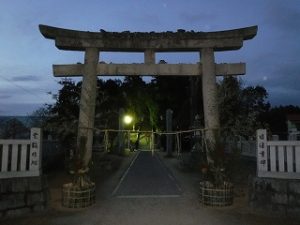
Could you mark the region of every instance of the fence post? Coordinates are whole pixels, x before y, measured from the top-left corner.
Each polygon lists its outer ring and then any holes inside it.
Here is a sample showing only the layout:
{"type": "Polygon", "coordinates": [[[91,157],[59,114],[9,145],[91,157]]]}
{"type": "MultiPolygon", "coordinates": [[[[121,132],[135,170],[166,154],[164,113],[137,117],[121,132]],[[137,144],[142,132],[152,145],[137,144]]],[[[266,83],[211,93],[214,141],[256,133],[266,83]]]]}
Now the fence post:
{"type": "Polygon", "coordinates": [[[173,129],[172,128],[173,111],[171,109],[167,109],[166,114],[166,131],[168,134],[166,136],[166,148],[167,156],[172,156],[173,139],[172,134],[169,133],[171,133],[173,129]]]}
{"type": "Polygon", "coordinates": [[[265,129],[260,129],[258,130],[257,131],[257,176],[259,177],[261,176],[261,172],[267,172],[268,170],[267,150],[267,133],[265,129]]]}
{"type": "Polygon", "coordinates": [[[152,129],[151,134],[150,143],[150,147],[152,154],[153,157],[154,153],[154,133],[152,129]]]}
{"type": "Polygon", "coordinates": [[[121,108],[119,110],[119,121],[118,142],[118,153],[121,154],[123,152],[124,148],[124,125],[123,120],[124,114],[124,110],[125,109],[121,108]]]}
{"type": "Polygon", "coordinates": [[[177,157],[179,157],[181,153],[181,145],[179,137],[179,132],[176,132],[176,136],[177,150],[177,157]]]}
{"type": "Polygon", "coordinates": [[[131,149],[130,144],[130,138],[131,134],[130,136],[130,130],[128,130],[127,133],[127,140],[128,144],[127,142],[127,148],[130,149],[131,149]]]}
{"type": "Polygon", "coordinates": [[[30,153],[29,170],[37,175],[39,175],[41,174],[42,160],[42,151],[41,153],[42,145],[42,130],[39,128],[31,128],[30,143],[30,153]]]}
{"type": "Polygon", "coordinates": [[[105,146],[105,152],[108,152],[109,136],[108,138],[108,130],[105,130],[104,138],[105,146]]]}

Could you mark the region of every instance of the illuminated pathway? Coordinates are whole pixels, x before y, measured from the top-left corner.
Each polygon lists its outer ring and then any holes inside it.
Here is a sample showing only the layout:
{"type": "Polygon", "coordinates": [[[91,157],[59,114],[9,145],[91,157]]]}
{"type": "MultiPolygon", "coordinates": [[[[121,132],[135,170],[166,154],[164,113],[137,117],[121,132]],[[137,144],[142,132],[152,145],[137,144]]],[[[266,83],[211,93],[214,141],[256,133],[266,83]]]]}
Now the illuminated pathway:
{"type": "Polygon", "coordinates": [[[113,195],[118,197],[125,198],[133,198],[156,197],[179,197],[182,191],[175,178],[162,162],[157,154],[152,155],[151,151],[142,151],[137,153],[137,155],[123,176],[115,190],[114,189],[113,195]]]}

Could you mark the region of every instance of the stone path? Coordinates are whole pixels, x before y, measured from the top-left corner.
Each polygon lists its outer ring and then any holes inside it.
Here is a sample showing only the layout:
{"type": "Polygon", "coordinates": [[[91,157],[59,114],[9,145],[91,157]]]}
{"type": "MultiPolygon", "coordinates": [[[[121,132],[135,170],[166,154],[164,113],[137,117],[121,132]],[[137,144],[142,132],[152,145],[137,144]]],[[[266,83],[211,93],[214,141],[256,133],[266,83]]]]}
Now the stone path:
{"type": "Polygon", "coordinates": [[[275,215],[254,214],[247,206],[247,201],[245,197],[240,198],[236,197],[233,205],[229,207],[219,208],[205,207],[198,201],[197,186],[199,182],[199,175],[197,174],[183,172],[177,169],[179,161],[175,158],[164,158],[163,155],[152,157],[150,152],[145,153],[141,152],[125,158],[119,170],[104,178],[102,176],[99,169],[95,167],[96,181],[96,204],[88,208],[84,209],[72,210],[61,207],[61,184],[66,181],[66,177],[60,173],[54,174],[49,184],[51,189],[51,204],[48,210],[43,212],[4,220],[0,221],[0,225],[93,225],[151,225],[155,224],[172,225],[278,225],[284,224],[291,225],[299,225],[300,221],[292,219],[279,217],[275,215]],[[178,182],[169,177],[173,175],[177,178],[178,182]],[[176,193],[179,197],[170,197],[176,193]],[[160,176],[157,180],[153,176],[160,176]],[[131,169],[127,169],[131,164],[131,169]],[[162,180],[167,178],[167,182],[162,180]],[[153,168],[149,171],[147,168],[153,168]],[[179,182],[181,190],[178,187],[179,182]],[[130,184],[134,181],[134,185],[130,184]],[[165,195],[171,196],[161,197],[165,195]]]}
{"type": "Polygon", "coordinates": [[[181,189],[178,183],[172,174],[167,168],[156,153],[153,153],[149,151],[139,151],[129,167],[124,174],[120,182],[116,188],[113,194],[114,196],[126,198],[132,198],[155,197],[178,197],[181,193],[181,189]]]}

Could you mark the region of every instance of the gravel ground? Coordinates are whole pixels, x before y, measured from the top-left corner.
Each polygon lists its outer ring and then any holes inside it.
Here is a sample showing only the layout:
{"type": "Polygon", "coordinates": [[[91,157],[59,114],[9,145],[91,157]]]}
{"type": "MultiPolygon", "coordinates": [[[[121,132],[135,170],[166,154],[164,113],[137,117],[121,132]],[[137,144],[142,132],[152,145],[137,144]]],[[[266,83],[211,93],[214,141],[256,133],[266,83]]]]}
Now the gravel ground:
{"type": "Polygon", "coordinates": [[[176,178],[182,189],[182,194],[178,197],[134,198],[119,198],[112,195],[113,192],[134,156],[134,153],[130,156],[123,159],[120,168],[116,171],[107,173],[95,165],[94,176],[96,180],[97,194],[97,199],[96,204],[86,209],[72,210],[60,207],[60,188],[63,183],[67,183],[70,178],[63,172],[56,172],[49,175],[49,182],[51,197],[49,209],[41,213],[37,213],[15,218],[10,218],[0,221],[0,224],[11,225],[114,225],[151,225],[155,224],[170,225],[243,225],[275,225],[280,224],[293,225],[300,224],[300,222],[278,217],[254,214],[247,206],[246,194],[236,198],[233,206],[222,208],[216,208],[206,207],[198,202],[197,189],[197,185],[199,181],[199,174],[183,172],[178,169],[178,161],[174,158],[161,158],[168,168],[176,178]]]}

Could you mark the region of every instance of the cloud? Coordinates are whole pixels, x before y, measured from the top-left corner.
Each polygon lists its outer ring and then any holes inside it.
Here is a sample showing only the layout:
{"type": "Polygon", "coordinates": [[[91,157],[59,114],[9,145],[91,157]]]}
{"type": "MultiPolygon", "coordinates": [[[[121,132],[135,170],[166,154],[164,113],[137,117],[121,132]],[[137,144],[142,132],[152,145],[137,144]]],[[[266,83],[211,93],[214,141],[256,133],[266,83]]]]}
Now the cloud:
{"type": "Polygon", "coordinates": [[[297,50],[296,52],[295,49],[280,51],[271,49],[250,58],[252,59],[246,63],[250,66],[247,68],[248,74],[245,78],[247,82],[247,85],[260,85],[266,88],[266,89],[269,94],[269,99],[272,105],[278,105],[280,104],[285,105],[289,104],[300,105],[300,90],[299,86],[300,82],[300,65],[298,62],[297,50]]]}
{"type": "Polygon", "coordinates": [[[37,76],[31,75],[26,75],[22,76],[16,76],[11,78],[10,80],[16,82],[21,81],[19,82],[34,81],[38,81],[41,79],[37,76]]]}
{"type": "Polygon", "coordinates": [[[4,99],[11,98],[13,96],[11,95],[1,95],[0,93],[0,99],[4,99]]]}
{"type": "Polygon", "coordinates": [[[272,104],[273,105],[277,105],[281,104],[286,105],[292,104],[300,106],[300,91],[299,87],[300,79],[300,65],[294,62],[283,62],[273,64],[273,69],[269,71],[269,72],[265,70],[258,79],[260,79],[260,85],[265,87],[269,94],[269,98],[272,104]],[[263,77],[267,77],[266,81],[263,77]]]}
{"type": "Polygon", "coordinates": [[[3,116],[23,116],[32,114],[34,111],[43,106],[43,104],[33,103],[32,104],[28,103],[25,104],[21,103],[5,103],[0,105],[6,110],[0,110],[0,115],[3,116]]]}
{"type": "Polygon", "coordinates": [[[291,5],[289,5],[287,1],[277,1],[271,0],[273,1],[270,1],[267,7],[266,14],[266,23],[283,32],[286,32],[287,36],[291,31],[292,33],[299,32],[300,32],[300,7],[291,7],[291,5]]]}
{"type": "MultiPolygon", "coordinates": [[[[155,28],[159,26],[162,24],[162,21],[158,14],[152,14],[146,11],[142,12],[144,13],[138,14],[131,14],[127,12],[123,12],[124,14],[119,15],[121,20],[125,20],[127,19],[133,23],[131,24],[136,24],[133,26],[135,26],[142,31],[142,30],[152,27],[154,30],[158,28],[155,28]],[[148,19],[151,18],[150,20],[148,19]]],[[[146,29],[145,31],[147,31],[146,29]]]]}
{"type": "Polygon", "coordinates": [[[300,101],[299,97],[300,93],[300,90],[288,90],[284,88],[276,87],[278,88],[272,88],[268,90],[269,95],[269,99],[271,103],[273,106],[278,105],[296,105],[300,106],[300,101]]]}
{"type": "Polygon", "coordinates": [[[300,65],[295,63],[296,64],[292,63],[284,62],[276,66],[276,70],[274,70],[274,72],[267,77],[269,77],[268,81],[266,85],[271,88],[278,87],[286,88],[287,91],[295,90],[299,91],[300,75],[300,65]]]}
{"type": "Polygon", "coordinates": [[[192,24],[196,24],[203,23],[203,21],[209,21],[216,20],[216,17],[210,13],[205,12],[193,13],[188,12],[184,11],[185,12],[181,12],[179,16],[183,21],[189,24],[192,23],[192,24]]]}

